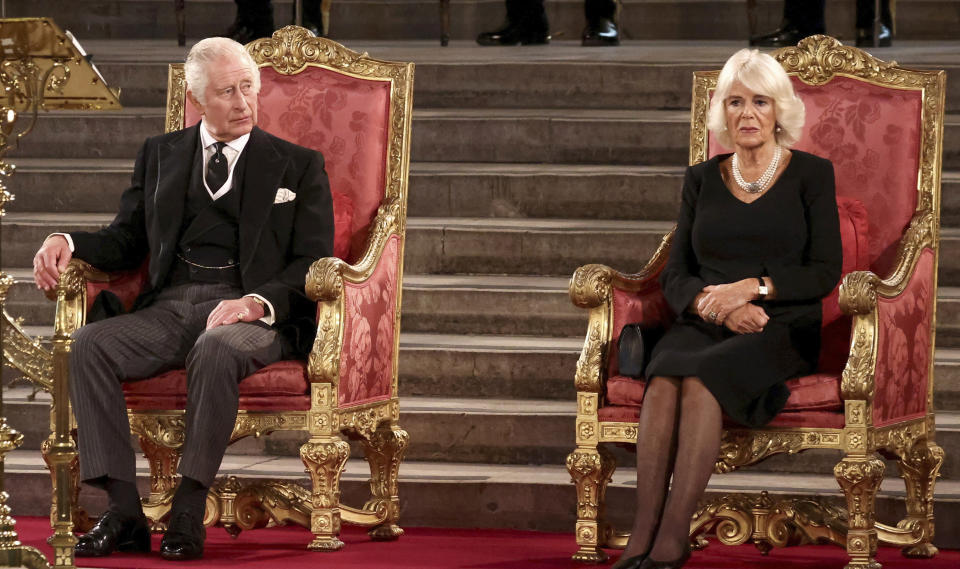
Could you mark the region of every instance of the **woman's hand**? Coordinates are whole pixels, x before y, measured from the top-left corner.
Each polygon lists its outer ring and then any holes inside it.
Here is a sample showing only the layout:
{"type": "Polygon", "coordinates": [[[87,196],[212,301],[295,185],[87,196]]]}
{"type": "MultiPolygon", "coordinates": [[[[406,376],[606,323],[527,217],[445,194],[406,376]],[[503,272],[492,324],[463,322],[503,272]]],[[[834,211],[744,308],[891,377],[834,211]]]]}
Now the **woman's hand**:
{"type": "Polygon", "coordinates": [[[716,324],[721,326],[727,317],[735,310],[743,306],[757,297],[757,279],[745,279],[732,283],[706,286],[697,298],[697,312],[704,321],[716,324]]]}
{"type": "Polygon", "coordinates": [[[765,325],[769,321],[769,317],[761,307],[751,303],[747,303],[731,312],[724,321],[724,326],[738,334],[758,333],[762,331],[765,325]]]}

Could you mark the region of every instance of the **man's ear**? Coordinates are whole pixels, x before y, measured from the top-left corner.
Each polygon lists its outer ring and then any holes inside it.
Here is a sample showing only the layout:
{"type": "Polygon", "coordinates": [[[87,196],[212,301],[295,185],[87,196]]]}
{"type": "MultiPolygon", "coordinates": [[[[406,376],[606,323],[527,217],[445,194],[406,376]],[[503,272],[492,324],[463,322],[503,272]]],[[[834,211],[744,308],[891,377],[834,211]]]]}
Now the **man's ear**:
{"type": "Polygon", "coordinates": [[[193,106],[199,110],[201,115],[204,114],[204,106],[199,102],[190,89],[187,89],[186,96],[193,106]]]}

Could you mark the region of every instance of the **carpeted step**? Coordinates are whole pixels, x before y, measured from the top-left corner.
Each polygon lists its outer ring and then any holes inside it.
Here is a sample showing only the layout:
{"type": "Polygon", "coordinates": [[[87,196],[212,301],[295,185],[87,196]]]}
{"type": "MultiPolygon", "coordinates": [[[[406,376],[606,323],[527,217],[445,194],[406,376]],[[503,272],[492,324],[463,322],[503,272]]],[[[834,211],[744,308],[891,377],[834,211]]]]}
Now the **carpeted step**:
{"type": "MultiPolygon", "coordinates": [[[[465,528],[506,528],[572,532],[576,518],[576,495],[569,474],[563,465],[535,466],[436,463],[405,460],[400,469],[401,526],[419,526],[465,528]]],[[[706,500],[732,494],[758,495],[762,491],[768,491],[772,500],[807,497],[842,506],[842,495],[833,475],[787,475],[746,470],[713,476],[708,486],[706,500]]],[[[17,516],[45,516],[49,514],[50,480],[37,451],[18,450],[7,454],[6,467],[7,486],[14,489],[9,503],[17,516]]],[[[266,461],[249,457],[227,456],[221,468],[221,474],[232,474],[245,481],[286,479],[306,481],[301,460],[295,458],[275,458],[266,461]]],[[[943,548],[960,548],[960,481],[942,479],[937,481],[934,508],[937,526],[934,543],[943,548]]],[[[626,530],[632,522],[636,477],[632,468],[623,467],[614,472],[606,497],[608,520],[621,530],[626,530]]],[[[904,485],[893,471],[887,470],[878,495],[876,508],[878,520],[893,525],[903,514],[904,485]]],[[[343,502],[359,506],[369,494],[369,470],[361,459],[348,460],[342,479],[343,502]]],[[[106,508],[104,495],[85,488],[79,502],[94,514],[106,508]]],[[[144,460],[138,456],[138,482],[143,495],[149,490],[148,471],[144,460]]],[[[564,555],[572,553],[575,548],[571,535],[570,549],[564,555]]]]}
{"type": "MultiPolygon", "coordinates": [[[[633,0],[624,7],[620,16],[621,32],[626,38],[699,40],[712,39],[746,39],[750,32],[742,0],[688,0],[680,3],[666,0],[633,0]]],[[[173,8],[168,0],[78,0],[77,10],[63,11],[56,0],[37,0],[29,3],[14,2],[8,9],[8,17],[55,15],[61,26],[71,29],[80,36],[121,38],[176,38],[176,29],[173,8]]],[[[335,38],[439,39],[440,29],[437,1],[426,0],[339,0],[332,4],[330,34],[335,38]]],[[[954,39],[956,31],[949,24],[960,19],[960,7],[953,0],[914,0],[897,12],[897,39],[954,39]]],[[[496,0],[465,0],[452,3],[450,10],[452,38],[471,40],[481,31],[498,27],[504,19],[504,4],[496,0]]],[[[185,8],[188,38],[222,35],[232,21],[236,11],[229,0],[187,1],[185,8]]],[[[577,1],[551,0],[546,3],[552,33],[557,37],[579,39],[584,23],[583,8],[577,1]]],[[[856,9],[848,1],[832,0],[827,4],[826,17],[827,33],[853,39],[856,9]]],[[[782,16],[782,6],[776,2],[759,2],[756,11],[758,30],[766,31],[777,26],[782,16]]],[[[292,0],[275,0],[274,20],[277,26],[292,21],[292,0]]]]}
{"type": "MultiPolygon", "coordinates": [[[[411,159],[415,161],[661,165],[682,165],[688,162],[689,132],[689,111],[544,109],[436,109],[420,108],[414,111],[411,159]]],[[[12,157],[101,158],[129,158],[135,155],[145,138],[163,132],[163,108],[127,106],[124,110],[98,113],[63,111],[44,114],[31,134],[12,157]],[[64,139],[63,132],[74,133],[68,141],[64,139]]],[[[943,169],[960,169],[960,113],[945,116],[943,169]]]]}

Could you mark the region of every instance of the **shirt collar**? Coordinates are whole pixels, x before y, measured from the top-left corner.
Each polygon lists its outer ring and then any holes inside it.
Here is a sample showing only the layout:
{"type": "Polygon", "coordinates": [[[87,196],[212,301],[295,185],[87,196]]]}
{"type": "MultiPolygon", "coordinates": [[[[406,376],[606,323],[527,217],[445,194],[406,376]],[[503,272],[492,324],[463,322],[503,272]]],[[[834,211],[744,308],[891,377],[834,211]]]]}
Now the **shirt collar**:
{"type": "MultiPolygon", "coordinates": [[[[212,136],[208,130],[204,118],[201,122],[200,134],[202,146],[205,150],[206,149],[218,141],[212,136]]],[[[235,150],[238,154],[241,153],[250,137],[250,132],[244,135],[226,143],[226,145],[235,150]]]]}

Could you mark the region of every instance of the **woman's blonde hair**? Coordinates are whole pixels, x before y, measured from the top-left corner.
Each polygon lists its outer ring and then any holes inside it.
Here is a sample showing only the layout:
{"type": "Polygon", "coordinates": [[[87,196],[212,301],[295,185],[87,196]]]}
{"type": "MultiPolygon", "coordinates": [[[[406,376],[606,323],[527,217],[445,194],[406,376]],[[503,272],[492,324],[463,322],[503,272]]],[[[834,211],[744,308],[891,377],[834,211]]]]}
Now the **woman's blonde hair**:
{"type": "Polygon", "coordinates": [[[745,48],[732,55],[725,64],[718,77],[717,86],[712,98],[708,115],[707,128],[712,131],[720,144],[728,148],[734,148],[727,128],[724,103],[734,83],[739,82],[745,87],[753,92],[773,99],[776,123],[780,130],[774,132],[777,143],[785,147],[790,147],[801,138],[805,117],[805,107],[801,99],[796,95],[789,77],[781,66],[772,56],[745,48]]]}

